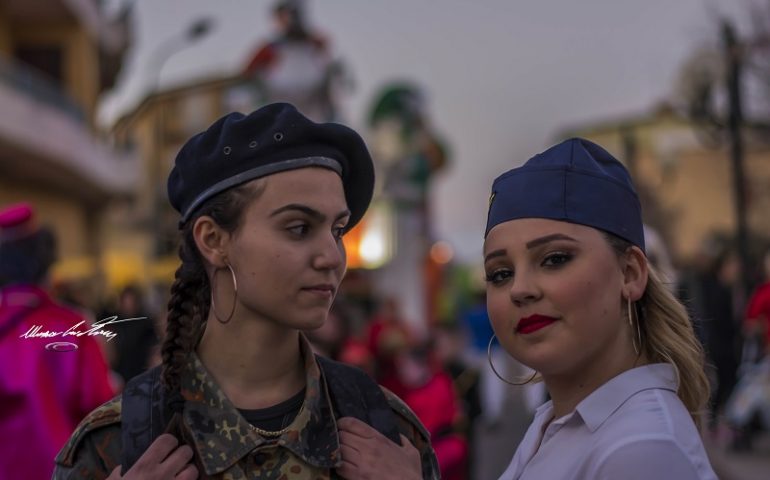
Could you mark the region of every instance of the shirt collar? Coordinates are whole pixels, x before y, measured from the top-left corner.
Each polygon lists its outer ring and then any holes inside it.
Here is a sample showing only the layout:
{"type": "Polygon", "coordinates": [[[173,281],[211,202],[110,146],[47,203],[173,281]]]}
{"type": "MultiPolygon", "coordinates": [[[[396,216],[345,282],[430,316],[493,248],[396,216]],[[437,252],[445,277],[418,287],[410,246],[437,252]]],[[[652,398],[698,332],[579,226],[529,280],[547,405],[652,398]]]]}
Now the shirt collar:
{"type": "Polygon", "coordinates": [[[304,406],[286,432],[276,439],[266,439],[254,432],[248,423],[220,389],[195,352],[190,355],[190,359],[180,378],[181,393],[185,401],[183,421],[193,441],[207,475],[215,475],[225,471],[254,449],[269,442],[289,450],[309,464],[322,468],[334,468],[341,458],[338,434],[329,396],[314,354],[307,339],[300,333],[300,349],[305,362],[306,386],[304,406]]]}
{"type": "Polygon", "coordinates": [[[678,389],[678,383],[673,365],[665,363],[657,363],[638,367],[621,373],[604,384],[584,399],[577,405],[576,410],[592,433],[596,430],[623,404],[635,394],[644,390],[655,389],[669,390],[675,393],[678,389]]]}

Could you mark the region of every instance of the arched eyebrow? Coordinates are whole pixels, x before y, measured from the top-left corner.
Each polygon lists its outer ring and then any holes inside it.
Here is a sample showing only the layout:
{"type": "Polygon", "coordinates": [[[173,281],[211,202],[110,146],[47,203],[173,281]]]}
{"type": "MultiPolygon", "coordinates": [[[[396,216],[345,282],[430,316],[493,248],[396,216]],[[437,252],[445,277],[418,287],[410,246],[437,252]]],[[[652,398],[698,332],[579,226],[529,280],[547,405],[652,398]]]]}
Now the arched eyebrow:
{"type": "MultiPolygon", "coordinates": [[[[318,222],[323,222],[327,219],[326,215],[315,209],[306,205],[298,204],[288,204],[277,209],[270,213],[269,217],[273,217],[287,211],[299,211],[309,216],[314,220],[318,222]]],[[[335,221],[350,215],[350,211],[347,209],[342,211],[335,216],[335,221]]]]}
{"type": "MultiPolygon", "coordinates": [[[[537,238],[530,241],[525,244],[527,249],[532,249],[538,246],[557,240],[564,240],[578,243],[577,240],[564,234],[556,233],[537,238]]],[[[494,258],[507,255],[506,249],[499,249],[493,251],[486,255],[484,261],[485,263],[494,258]]]]}
{"type": "Polygon", "coordinates": [[[537,238],[530,241],[526,243],[526,248],[531,249],[540,245],[548,243],[553,241],[560,240],[565,240],[577,243],[577,240],[564,234],[556,233],[537,238]]]}
{"type": "Polygon", "coordinates": [[[504,256],[508,253],[507,252],[506,249],[499,249],[491,252],[485,256],[484,263],[488,262],[488,261],[497,257],[504,256]]]}

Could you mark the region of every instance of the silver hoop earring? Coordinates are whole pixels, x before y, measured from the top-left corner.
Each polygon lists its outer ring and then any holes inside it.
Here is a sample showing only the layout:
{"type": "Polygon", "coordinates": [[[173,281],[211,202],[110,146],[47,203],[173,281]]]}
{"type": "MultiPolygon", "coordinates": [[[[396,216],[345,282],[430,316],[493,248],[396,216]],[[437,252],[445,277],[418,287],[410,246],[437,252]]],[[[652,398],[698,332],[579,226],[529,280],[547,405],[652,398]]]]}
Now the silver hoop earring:
{"type": "Polygon", "coordinates": [[[491,354],[491,350],[492,344],[497,335],[493,334],[489,342],[487,351],[488,357],[488,362],[494,374],[502,381],[510,385],[516,386],[520,386],[528,384],[534,380],[537,375],[536,370],[533,374],[528,380],[521,382],[512,382],[502,377],[498,372],[494,366],[492,361],[491,354]]]}
{"type": "Polygon", "coordinates": [[[215,270],[212,278],[211,293],[211,308],[217,321],[222,324],[226,324],[230,322],[234,314],[237,300],[237,294],[238,290],[237,285],[237,281],[233,270],[229,263],[224,264],[226,265],[230,272],[232,277],[234,291],[233,298],[233,304],[229,315],[223,320],[218,314],[215,302],[216,280],[218,272],[225,268],[219,268],[215,270]]]}
{"type": "MultiPolygon", "coordinates": [[[[633,347],[637,356],[640,354],[641,344],[641,332],[639,323],[639,319],[637,315],[632,314],[632,305],[630,297],[627,297],[627,301],[628,319],[631,330],[632,341],[633,347]],[[634,328],[634,322],[636,325],[636,336],[633,332],[634,328]],[[636,316],[636,322],[632,321],[634,316],[636,316]]],[[[633,306],[635,307],[635,303],[633,306]]]]}

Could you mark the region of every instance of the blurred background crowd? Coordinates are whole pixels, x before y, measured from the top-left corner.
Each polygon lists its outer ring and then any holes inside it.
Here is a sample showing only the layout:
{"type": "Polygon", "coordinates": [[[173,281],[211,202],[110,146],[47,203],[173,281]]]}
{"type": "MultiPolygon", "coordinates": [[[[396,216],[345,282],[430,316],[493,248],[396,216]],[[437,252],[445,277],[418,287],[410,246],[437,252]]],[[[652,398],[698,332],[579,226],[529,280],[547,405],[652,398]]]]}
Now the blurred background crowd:
{"type": "MultiPolygon", "coordinates": [[[[307,334],[318,352],[361,368],[406,401],[429,430],[446,480],[498,478],[536,407],[548,398],[540,384],[513,390],[493,376],[488,361],[504,376],[515,377],[526,373],[490,343],[492,332],[486,313],[480,254],[486,195],[492,177],[514,158],[521,162],[551,142],[578,135],[600,143],[626,163],[639,188],[645,214],[648,257],[688,307],[707,354],[713,389],[706,435],[711,455],[723,478],[763,478],[770,467],[770,170],[770,3],[746,1],[739,7],[744,21],[734,21],[706,2],[695,6],[706,10],[707,39],[683,54],[665,94],[629,114],[570,117],[545,134],[548,141],[523,151],[511,148],[504,163],[482,159],[490,125],[468,129],[475,140],[435,126],[447,123],[428,100],[441,85],[410,78],[408,66],[394,79],[379,77],[354,126],[366,137],[377,166],[376,197],[365,219],[345,237],[349,270],[326,325],[307,334]],[[489,178],[480,182],[464,172],[448,192],[446,178],[452,172],[480,171],[489,178]],[[445,216],[460,227],[456,235],[447,234],[445,216]],[[472,220],[461,216],[470,204],[475,210],[472,220]]],[[[0,457],[14,455],[5,427],[14,423],[19,398],[81,394],[41,388],[41,381],[20,382],[17,363],[21,341],[3,325],[21,321],[9,298],[19,285],[31,285],[91,322],[115,316],[146,319],[110,325],[116,338],[95,337],[107,368],[81,365],[88,376],[101,376],[111,392],[119,392],[126,381],[158,362],[168,290],[177,266],[177,219],[166,199],[164,183],[177,150],[186,139],[229,111],[250,111],[270,101],[290,101],[314,120],[348,122],[346,97],[354,90],[358,68],[334,49],[334,39],[343,33],[314,25],[310,14],[327,6],[296,0],[256,2],[262,28],[239,41],[247,53],[235,69],[183,76],[171,86],[160,75],[170,59],[204,41],[219,29],[217,15],[239,8],[224,1],[219,11],[164,25],[162,38],[147,48],[141,22],[152,23],[153,9],[186,8],[183,2],[67,0],[0,0],[0,211],[0,239],[0,358],[7,359],[0,366],[0,457]],[[145,89],[132,106],[105,112],[104,99],[127,83],[126,63],[143,40],[145,89]],[[38,239],[42,225],[55,241],[38,239]]],[[[435,9],[450,10],[463,2],[427,2],[435,9]]],[[[457,97],[473,97],[480,87],[469,84],[457,97]]],[[[447,37],[441,41],[447,51],[464,52],[447,37]]],[[[66,412],[72,429],[84,411],[66,412]]],[[[528,117],[529,112],[514,105],[507,115],[528,117]]],[[[348,2],[342,9],[354,17],[358,5],[348,2]]],[[[62,403],[48,401],[40,409],[62,409],[62,403]]],[[[354,24],[364,26],[378,19],[361,17],[354,24]]],[[[652,18],[666,17],[666,3],[652,18]]],[[[463,112],[473,126],[475,111],[463,112]]],[[[395,38],[399,28],[384,29],[395,38]]],[[[425,57],[423,67],[439,60],[425,57]]],[[[493,93],[503,103],[505,91],[493,93]]],[[[62,444],[70,432],[53,440],[62,444]]]]}

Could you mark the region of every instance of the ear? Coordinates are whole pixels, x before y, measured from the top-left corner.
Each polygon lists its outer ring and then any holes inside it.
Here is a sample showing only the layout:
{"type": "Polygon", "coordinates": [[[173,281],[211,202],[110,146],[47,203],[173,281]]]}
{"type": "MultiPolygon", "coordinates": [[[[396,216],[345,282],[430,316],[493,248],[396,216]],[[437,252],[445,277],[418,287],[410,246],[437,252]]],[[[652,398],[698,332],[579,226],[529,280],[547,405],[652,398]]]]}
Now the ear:
{"type": "Polygon", "coordinates": [[[647,259],[644,253],[637,246],[633,246],[625,253],[623,265],[623,296],[633,301],[639,300],[643,295],[647,285],[649,272],[647,259]]]}
{"type": "Polygon", "coordinates": [[[209,216],[205,215],[197,218],[193,226],[193,235],[196,246],[204,259],[211,265],[217,268],[222,268],[226,266],[228,248],[231,237],[230,234],[223,229],[209,216]]]}

